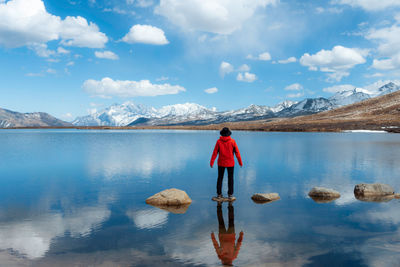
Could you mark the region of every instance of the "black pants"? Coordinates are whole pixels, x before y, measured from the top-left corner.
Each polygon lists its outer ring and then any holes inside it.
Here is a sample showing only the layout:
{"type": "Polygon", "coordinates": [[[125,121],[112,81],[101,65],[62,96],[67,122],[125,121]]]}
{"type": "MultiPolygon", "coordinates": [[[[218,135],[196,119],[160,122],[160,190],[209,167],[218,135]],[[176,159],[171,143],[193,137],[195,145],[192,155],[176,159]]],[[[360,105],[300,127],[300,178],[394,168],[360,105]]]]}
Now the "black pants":
{"type": "Polygon", "coordinates": [[[217,194],[220,195],[222,194],[222,183],[224,175],[225,169],[226,168],[227,168],[228,176],[228,195],[232,195],[233,193],[233,183],[234,167],[224,167],[218,166],[218,171],[217,190],[217,194]]]}
{"type": "Polygon", "coordinates": [[[234,218],[234,209],[232,205],[229,205],[228,208],[228,223],[229,221],[228,229],[226,229],[222,212],[222,205],[218,205],[217,208],[217,214],[219,225],[219,233],[222,234],[228,234],[235,233],[234,218]]]}

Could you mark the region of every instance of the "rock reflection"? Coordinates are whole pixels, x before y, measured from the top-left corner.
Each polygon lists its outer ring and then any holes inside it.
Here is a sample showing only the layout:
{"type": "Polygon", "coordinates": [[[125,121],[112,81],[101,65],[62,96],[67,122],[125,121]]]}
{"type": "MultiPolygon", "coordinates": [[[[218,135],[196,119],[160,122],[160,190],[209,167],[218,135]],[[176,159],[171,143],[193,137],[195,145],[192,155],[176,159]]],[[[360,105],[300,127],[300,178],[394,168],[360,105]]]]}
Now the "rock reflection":
{"type": "Polygon", "coordinates": [[[329,203],[334,201],[340,198],[341,197],[322,197],[310,196],[311,199],[315,202],[320,204],[325,203],[329,203]]]}
{"type": "Polygon", "coordinates": [[[356,195],[354,195],[356,199],[365,202],[375,202],[379,203],[384,202],[388,202],[394,199],[394,195],[380,196],[369,196],[354,194],[356,195]]]}
{"type": "Polygon", "coordinates": [[[231,202],[229,202],[228,209],[228,218],[229,222],[228,227],[226,230],[222,210],[222,204],[218,202],[217,209],[217,215],[219,227],[219,233],[218,235],[219,239],[219,244],[213,232],[211,234],[211,238],[216,252],[223,265],[233,266],[233,262],[237,257],[239,253],[243,238],[243,231],[240,232],[239,237],[235,245],[236,237],[234,222],[234,208],[231,202]]]}
{"type": "Polygon", "coordinates": [[[189,208],[190,204],[176,206],[158,205],[154,205],[148,204],[150,205],[163,210],[176,214],[182,214],[186,213],[188,208],[189,208]]]}

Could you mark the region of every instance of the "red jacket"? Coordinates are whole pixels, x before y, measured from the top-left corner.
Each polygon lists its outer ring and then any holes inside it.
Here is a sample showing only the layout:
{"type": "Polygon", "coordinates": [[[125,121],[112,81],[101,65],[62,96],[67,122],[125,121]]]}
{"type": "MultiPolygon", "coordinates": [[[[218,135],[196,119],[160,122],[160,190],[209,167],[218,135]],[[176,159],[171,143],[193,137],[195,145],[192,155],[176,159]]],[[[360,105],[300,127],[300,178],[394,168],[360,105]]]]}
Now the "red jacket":
{"type": "Polygon", "coordinates": [[[228,136],[227,137],[221,136],[219,140],[218,140],[216,144],[211,158],[210,165],[212,167],[216,158],[219,152],[218,165],[218,166],[225,167],[233,167],[235,164],[234,157],[234,153],[236,156],[240,166],[242,166],[243,165],[240,153],[236,143],[235,140],[228,136]]]}
{"type": "Polygon", "coordinates": [[[236,244],[235,246],[235,241],[236,237],[235,233],[228,234],[228,233],[223,234],[219,233],[219,238],[220,244],[218,244],[218,243],[213,232],[211,235],[211,238],[215,249],[219,259],[222,261],[222,264],[227,265],[232,265],[233,262],[237,257],[239,253],[243,238],[243,232],[240,232],[239,238],[238,239],[236,244]]]}

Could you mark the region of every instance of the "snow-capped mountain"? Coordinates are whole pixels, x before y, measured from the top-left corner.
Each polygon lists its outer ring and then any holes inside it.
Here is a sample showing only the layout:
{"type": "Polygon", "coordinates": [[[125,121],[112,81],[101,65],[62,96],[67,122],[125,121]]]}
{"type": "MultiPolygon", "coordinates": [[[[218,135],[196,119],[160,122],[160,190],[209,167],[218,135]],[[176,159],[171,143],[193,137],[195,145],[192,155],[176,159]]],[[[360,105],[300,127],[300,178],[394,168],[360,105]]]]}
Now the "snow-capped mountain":
{"type": "Polygon", "coordinates": [[[271,111],[275,113],[277,113],[298,103],[299,102],[294,101],[286,100],[271,108],[271,111]]]}
{"type": "Polygon", "coordinates": [[[332,103],[333,107],[338,107],[347,105],[362,101],[371,98],[371,94],[369,94],[365,93],[362,89],[358,88],[354,88],[353,90],[339,92],[334,95],[328,99],[328,100],[332,103]]]}
{"type": "Polygon", "coordinates": [[[378,94],[379,96],[395,92],[396,91],[400,90],[400,85],[398,85],[393,82],[390,82],[386,84],[378,89],[378,94]]]}
{"type": "Polygon", "coordinates": [[[301,101],[293,105],[278,112],[278,117],[291,117],[296,116],[313,114],[332,109],[333,105],[328,99],[320,97],[321,98],[309,98],[301,101]]]}
{"type": "Polygon", "coordinates": [[[130,102],[127,102],[121,105],[115,104],[101,111],[85,116],[76,118],[73,124],[79,126],[126,126],[149,125],[201,125],[228,122],[257,120],[278,117],[290,117],[313,114],[333,109],[365,100],[374,97],[400,90],[400,86],[393,82],[388,82],[379,87],[359,88],[339,92],[329,98],[311,98],[305,99],[299,102],[285,101],[273,107],[258,105],[251,105],[245,108],[235,110],[219,112],[194,103],[177,104],[165,106],[158,109],[130,102]]]}
{"type": "Polygon", "coordinates": [[[192,103],[186,103],[184,104],[178,104],[165,106],[157,110],[158,116],[159,117],[163,118],[164,117],[180,117],[185,116],[191,118],[191,117],[202,118],[208,118],[215,113],[215,111],[207,108],[198,104],[192,103]]]}
{"type": "Polygon", "coordinates": [[[391,93],[400,90],[400,86],[393,82],[388,82],[382,86],[378,87],[376,86],[383,83],[377,83],[367,89],[363,88],[355,88],[352,90],[347,90],[339,92],[329,98],[311,98],[303,100],[292,106],[283,110],[276,115],[279,117],[292,117],[296,116],[313,114],[329,110],[348,105],[379,96],[391,93]]]}
{"type": "Polygon", "coordinates": [[[93,113],[89,115],[81,117],[77,117],[72,123],[77,126],[124,126],[139,118],[143,117],[147,118],[156,117],[158,114],[156,109],[148,107],[144,105],[139,104],[135,104],[132,102],[126,102],[120,105],[115,104],[101,111],[93,113]]]}

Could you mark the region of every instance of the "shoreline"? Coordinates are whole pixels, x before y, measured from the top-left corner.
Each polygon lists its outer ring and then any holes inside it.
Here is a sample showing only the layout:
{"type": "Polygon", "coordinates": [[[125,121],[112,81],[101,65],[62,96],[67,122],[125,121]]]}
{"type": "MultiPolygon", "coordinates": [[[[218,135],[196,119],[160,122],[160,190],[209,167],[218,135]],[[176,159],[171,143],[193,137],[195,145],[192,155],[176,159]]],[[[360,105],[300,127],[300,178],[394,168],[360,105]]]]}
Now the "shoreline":
{"type": "Polygon", "coordinates": [[[387,126],[367,125],[370,127],[339,127],[339,125],[324,125],[324,127],[318,127],[315,125],[244,125],[234,125],[238,123],[226,123],[228,124],[187,126],[178,125],[174,126],[137,126],[133,127],[115,126],[64,126],[22,127],[0,128],[0,130],[8,130],[49,129],[65,129],[88,130],[191,130],[196,131],[219,130],[224,127],[228,127],[232,130],[237,131],[268,132],[325,132],[348,133],[400,133],[400,126],[387,126]]]}

